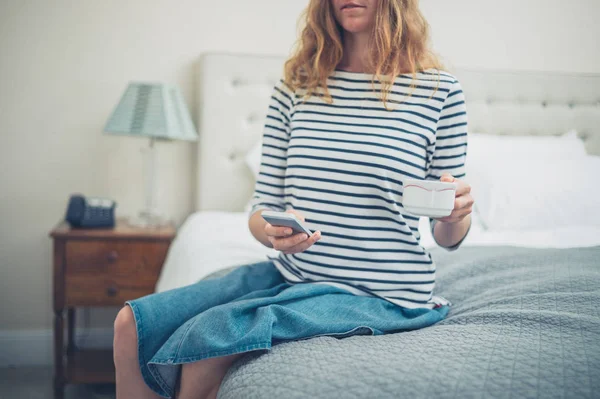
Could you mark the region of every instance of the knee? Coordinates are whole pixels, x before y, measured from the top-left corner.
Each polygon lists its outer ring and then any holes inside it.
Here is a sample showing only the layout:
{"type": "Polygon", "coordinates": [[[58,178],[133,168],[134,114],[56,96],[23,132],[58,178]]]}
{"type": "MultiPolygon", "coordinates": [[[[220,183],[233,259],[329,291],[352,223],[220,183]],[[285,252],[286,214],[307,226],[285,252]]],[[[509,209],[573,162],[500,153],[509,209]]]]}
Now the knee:
{"type": "Polygon", "coordinates": [[[115,360],[122,356],[127,356],[129,351],[137,353],[137,334],[134,316],[130,306],[124,306],[119,312],[114,323],[114,338],[113,347],[115,360]]]}

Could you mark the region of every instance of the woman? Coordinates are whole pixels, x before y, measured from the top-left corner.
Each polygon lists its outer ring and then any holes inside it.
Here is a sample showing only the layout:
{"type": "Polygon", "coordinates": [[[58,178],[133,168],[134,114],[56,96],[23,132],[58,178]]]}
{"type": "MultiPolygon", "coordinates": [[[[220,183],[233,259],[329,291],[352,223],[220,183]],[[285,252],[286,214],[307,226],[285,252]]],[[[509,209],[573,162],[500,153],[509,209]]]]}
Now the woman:
{"type": "Polygon", "coordinates": [[[469,186],[462,181],[466,151],[466,110],[461,87],[453,76],[444,72],[427,47],[428,29],[415,0],[311,0],[297,53],[286,63],[285,78],[275,86],[264,132],[261,172],[255,191],[249,225],[252,234],[265,245],[281,251],[277,259],[241,267],[226,276],[128,302],[115,321],[115,357],[118,398],[149,398],[153,397],[214,398],[230,365],[245,352],[270,349],[273,344],[325,335],[344,337],[356,334],[380,334],[429,326],[446,317],[449,302],[433,295],[435,267],[429,254],[419,245],[418,218],[405,212],[402,205],[403,178],[439,179],[458,183],[453,214],[432,223],[433,235],[440,246],[456,249],[469,230],[472,201],[469,186]],[[307,222],[314,234],[293,234],[288,228],[271,226],[260,215],[264,209],[291,211],[307,222]]]}

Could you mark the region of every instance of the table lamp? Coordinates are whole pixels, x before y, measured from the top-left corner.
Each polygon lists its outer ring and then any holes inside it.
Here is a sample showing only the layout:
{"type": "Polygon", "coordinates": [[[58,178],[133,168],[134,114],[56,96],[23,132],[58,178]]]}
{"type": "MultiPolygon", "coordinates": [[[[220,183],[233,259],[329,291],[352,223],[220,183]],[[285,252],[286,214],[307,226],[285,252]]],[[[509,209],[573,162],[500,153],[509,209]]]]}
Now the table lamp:
{"type": "Polygon", "coordinates": [[[160,226],[164,222],[157,212],[155,199],[156,187],[156,160],[155,141],[183,140],[196,141],[198,136],[180,91],[177,87],[161,83],[130,82],[104,128],[104,133],[135,136],[149,139],[149,146],[145,152],[144,168],[145,182],[145,208],[140,214],[138,220],[132,220],[131,224],[149,227],[160,226]]]}

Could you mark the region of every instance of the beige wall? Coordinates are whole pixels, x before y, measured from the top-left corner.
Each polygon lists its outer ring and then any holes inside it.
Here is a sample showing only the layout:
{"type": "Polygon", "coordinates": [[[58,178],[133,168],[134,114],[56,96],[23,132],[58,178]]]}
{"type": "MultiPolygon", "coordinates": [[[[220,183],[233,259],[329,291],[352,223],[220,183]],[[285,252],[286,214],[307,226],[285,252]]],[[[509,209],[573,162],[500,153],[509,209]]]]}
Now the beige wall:
{"type": "Polygon", "coordinates": [[[600,72],[600,52],[596,40],[600,35],[600,26],[597,21],[600,11],[600,1],[594,0],[504,0],[500,1],[486,0],[421,0],[423,10],[432,28],[434,46],[442,55],[448,66],[494,69],[512,69],[542,71],[581,72],[600,72]]]}
{"type": "MultiPolygon", "coordinates": [[[[90,1],[4,0],[0,6],[0,330],[48,329],[51,325],[51,248],[47,233],[63,215],[68,195],[73,192],[112,197],[119,202],[118,214],[131,216],[142,205],[140,148],[146,143],[139,139],[102,136],[102,128],[126,83],[132,79],[167,81],[179,84],[195,115],[194,70],[198,57],[202,52],[217,51],[286,55],[295,38],[297,16],[308,0],[261,0],[232,2],[199,0],[122,0],[90,1]]],[[[435,46],[450,66],[586,72],[600,72],[600,55],[595,44],[600,28],[594,19],[600,14],[600,2],[592,0],[507,0],[499,2],[475,0],[423,0],[423,8],[432,25],[435,46]]],[[[193,210],[193,177],[194,145],[185,143],[160,144],[159,208],[179,222],[193,210]]],[[[102,322],[107,326],[112,313],[102,322]]]]}
{"type": "MultiPolygon", "coordinates": [[[[102,135],[103,125],[130,79],[172,82],[180,86],[191,109],[195,115],[194,71],[199,55],[208,51],[248,52],[270,54],[286,54],[295,38],[297,17],[306,2],[273,0],[222,2],[201,0],[131,0],[87,1],[5,0],[0,3],[0,205],[0,329],[35,329],[51,327],[51,245],[46,233],[63,217],[68,195],[73,192],[112,197],[118,201],[118,212],[122,215],[135,214],[143,203],[142,184],[142,160],[139,149],[147,143],[138,139],[102,135]]],[[[194,145],[186,143],[159,144],[159,162],[164,169],[159,174],[159,208],[180,222],[192,210],[194,145]]]]}

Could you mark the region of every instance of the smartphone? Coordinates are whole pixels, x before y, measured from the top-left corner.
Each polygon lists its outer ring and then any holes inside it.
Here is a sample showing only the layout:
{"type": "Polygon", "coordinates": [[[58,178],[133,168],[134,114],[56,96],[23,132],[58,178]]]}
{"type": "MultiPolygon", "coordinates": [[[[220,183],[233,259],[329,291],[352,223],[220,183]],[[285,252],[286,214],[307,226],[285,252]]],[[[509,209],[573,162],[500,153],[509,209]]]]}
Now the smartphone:
{"type": "Polygon", "coordinates": [[[267,222],[274,226],[280,226],[289,227],[296,233],[305,233],[310,237],[312,233],[294,214],[282,212],[270,211],[264,211],[260,214],[267,222]]]}

